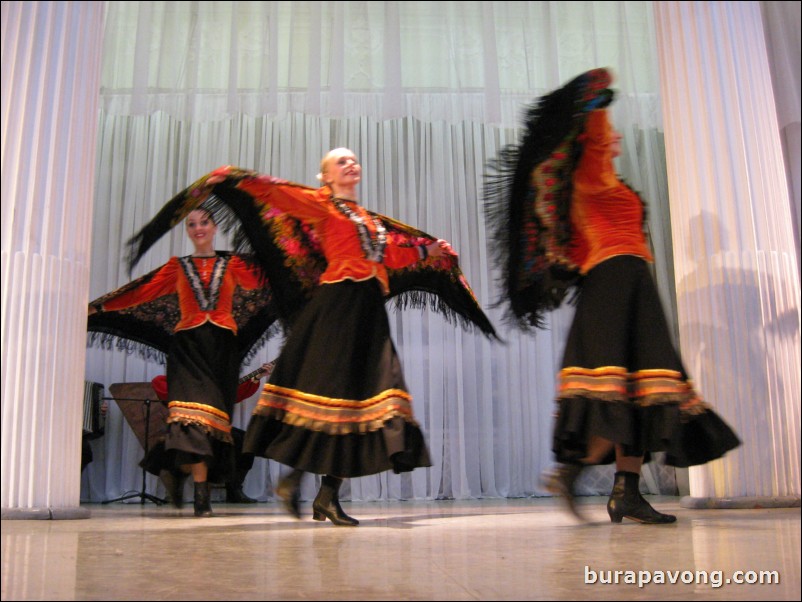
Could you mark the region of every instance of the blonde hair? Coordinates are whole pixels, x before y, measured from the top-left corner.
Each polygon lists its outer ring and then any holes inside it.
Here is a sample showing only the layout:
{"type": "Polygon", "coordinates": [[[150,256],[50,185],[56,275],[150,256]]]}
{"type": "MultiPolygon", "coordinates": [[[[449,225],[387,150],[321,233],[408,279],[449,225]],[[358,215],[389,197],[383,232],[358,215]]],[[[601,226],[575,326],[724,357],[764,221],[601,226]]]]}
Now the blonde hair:
{"type": "Polygon", "coordinates": [[[339,147],[332,149],[325,154],[321,160],[320,165],[320,172],[315,176],[320,182],[326,184],[323,180],[325,174],[327,170],[327,165],[331,158],[334,153],[338,151],[347,151],[353,155],[353,151],[344,147],[339,147]]]}

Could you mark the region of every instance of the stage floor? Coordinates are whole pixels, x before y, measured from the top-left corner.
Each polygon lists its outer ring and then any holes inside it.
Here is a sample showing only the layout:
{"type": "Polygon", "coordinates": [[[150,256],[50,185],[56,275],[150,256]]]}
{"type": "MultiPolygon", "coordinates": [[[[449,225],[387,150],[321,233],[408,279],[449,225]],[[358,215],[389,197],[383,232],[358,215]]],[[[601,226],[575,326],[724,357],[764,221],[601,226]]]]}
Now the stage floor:
{"type": "Polygon", "coordinates": [[[691,510],[680,507],[678,497],[648,497],[657,509],[679,515],[672,525],[649,526],[627,521],[616,526],[607,519],[604,497],[582,498],[582,508],[592,522],[583,526],[563,511],[558,500],[547,498],[357,503],[343,502],[345,511],[362,521],[356,529],[312,521],[308,502],[302,521],[286,515],[278,503],[243,505],[214,503],[215,518],[194,518],[191,503],[182,510],[142,503],[85,504],[92,517],[82,520],[2,520],[2,600],[643,600],[800,600],[800,508],[737,510],[691,510]]]}

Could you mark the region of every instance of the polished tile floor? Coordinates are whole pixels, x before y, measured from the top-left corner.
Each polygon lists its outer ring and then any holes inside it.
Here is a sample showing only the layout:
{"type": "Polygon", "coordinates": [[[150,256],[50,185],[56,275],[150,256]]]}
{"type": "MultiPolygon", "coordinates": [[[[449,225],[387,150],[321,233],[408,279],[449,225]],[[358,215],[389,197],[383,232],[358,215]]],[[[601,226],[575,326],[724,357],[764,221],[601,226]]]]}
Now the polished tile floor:
{"type": "Polygon", "coordinates": [[[800,600],[800,509],[700,510],[681,508],[677,497],[651,497],[654,507],[680,516],[676,524],[651,527],[630,522],[614,525],[607,520],[604,497],[582,498],[582,507],[592,523],[580,525],[552,498],[452,501],[344,503],[343,508],[362,522],[356,529],[316,522],[306,515],[300,522],[286,515],[276,502],[252,505],[214,504],[215,518],[193,518],[191,506],[181,510],[140,502],[84,505],[92,516],[83,520],[2,520],[2,600],[622,600],[800,600]]]}

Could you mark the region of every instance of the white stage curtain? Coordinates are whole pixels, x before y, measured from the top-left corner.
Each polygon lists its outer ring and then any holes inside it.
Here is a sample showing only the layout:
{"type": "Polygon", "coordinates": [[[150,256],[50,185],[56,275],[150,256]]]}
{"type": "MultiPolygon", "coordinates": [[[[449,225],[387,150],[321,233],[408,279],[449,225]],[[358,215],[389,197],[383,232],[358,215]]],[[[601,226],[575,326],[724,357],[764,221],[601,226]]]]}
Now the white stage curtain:
{"type": "Polygon", "coordinates": [[[802,267],[800,228],[802,217],[802,101],[800,91],[802,87],[802,44],[800,38],[800,22],[802,22],[802,3],[783,1],[760,2],[770,63],[774,94],[785,160],[794,227],[797,256],[797,264],[802,267]]]}
{"type": "MultiPolygon", "coordinates": [[[[651,2],[109,2],[107,10],[99,135],[90,299],[131,280],[124,267],[125,242],[176,192],[219,165],[234,164],[314,186],[320,157],[333,146],[353,148],[363,162],[362,204],[449,240],[460,255],[464,272],[505,342],[496,344],[417,309],[390,313],[394,335],[435,466],[400,476],[389,473],[352,480],[343,495],[362,500],[543,496],[537,477],[552,461],[550,450],[556,376],[571,315],[570,306],[552,314],[548,328],[533,335],[508,330],[494,306],[498,290],[481,203],[482,177],[487,163],[502,146],[515,140],[523,105],[590,68],[608,66],[617,74],[614,119],[626,138],[619,171],[647,199],[660,288],[671,316],[674,312],[669,223],[651,2]]],[[[105,436],[92,443],[95,459],[82,476],[82,499],[95,502],[140,489],[142,448],[112,401],[105,436]]],[[[164,371],[160,365],[121,352],[89,349],[85,379],[105,384],[148,381],[164,371]]],[[[148,252],[133,277],[164,263],[170,255],[191,251],[182,226],[148,252]]],[[[246,481],[245,492],[268,500],[281,466],[258,458],[246,481]]],[[[652,492],[675,493],[674,472],[647,469],[644,479],[652,492]]],[[[588,493],[608,493],[612,470],[585,485],[588,493]]],[[[277,355],[282,340],[273,340],[243,372],[277,355]]],[[[240,403],[233,423],[245,429],[255,397],[240,403]]],[[[149,493],[165,493],[155,478],[147,477],[149,493]]],[[[311,477],[304,487],[305,498],[315,493],[311,477]]],[[[216,247],[227,248],[223,236],[216,247]]]]}

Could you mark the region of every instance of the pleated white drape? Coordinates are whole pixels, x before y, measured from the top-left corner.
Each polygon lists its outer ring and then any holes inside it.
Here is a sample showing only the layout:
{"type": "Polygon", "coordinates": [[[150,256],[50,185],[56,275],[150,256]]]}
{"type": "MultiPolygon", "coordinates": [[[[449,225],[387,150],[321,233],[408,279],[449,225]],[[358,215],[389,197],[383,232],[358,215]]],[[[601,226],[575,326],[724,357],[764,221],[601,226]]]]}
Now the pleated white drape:
{"type": "Polygon", "coordinates": [[[681,343],[688,367],[697,377],[701,388],[737,430],[744,444],[725,458],[690,470],[690,493],[696,500],[742,498],[782,498],[799,502],[800,482],[800,283],[795,251],[794,229],[774,100],[758,3],[704,3],[662,2],[656,7],[666,121],[666,142],[672,202],[671,210],[681,343]]]}
{"type": "MultiPolygon", "coordinates": [[[[720,95],[723,80],[736,97],[770,118],[743,113],[749,158],[780,160],[765,143],[768,130],[781,128],[794,204],[790,215],[778,188],[781,175],[749,172],[750,195],[733,207],[717,187],[729,179],[719,171],[672,170],[672,182],[707,182],[692,196],[703,210],[695,217],[680,194],[675,240],[681,278],[699,256],[696,283],[708,289],[700,303],[689,280],[681,279],[682,316],[716,314],[710,325],[726,323],[727,332],[681,327],[686,359],[707,394],[749,441],[750,465],[702,468],[693,495],[799,494],[799,267],[789,249],[788,227],[794,223],[799,250],[799,3],[763,2],[780,123],[771,118],[765,63],[757,67],[760,90],[751,91],[738,77],[707,71],[710,56],[747,66],[766,50],[758,40],[756,3],[656,3],[716,9],[717,17],[664,20],[660,29],[683,48],[708,48],[671,78],[677,58],[664,45],[655,49],[651,5],[631,2],[305,3],[175,3],[2,2],[2,171],[2,516],[17,509],[48,517],[78,517],[76,493],[85,290],[93,297],[123,283],[123,242],[178,189],[220,163],[235,163],[311,183],[321,153],[340,143],[356,149],[368,169],[363,189],[365,204],[450,239],[460,252],[467,275],[486,307],[495,299],[495,285],[478,198],[484,162],[513,137],[519,105],[591,67],[610,64],[617,72],[620,95],[613,114],[627,138],[620,171],[649,199],[659,284],[669,305],[674,278],[668,259],[670,235],[656,76],[661,71],[667,90],[681,83],[683,89],[667,98],[680,135],[693,113],[681,99],[690,76],[720,95]],[[100,45],[104,9],[108,9],[96,177],[93,172],[100,45]],[[95,224],[87,213],[96,181],[95,224]],[[91,224],[91,275],[86,267],[91,224]],[[732,382],[716,383],[723,369],[732,382]],[[662,69],[655,68],[657,51],[663,55],[662,69]]],[[[548,461],[554,376],[571,312],[568,308],[552,315],[549,329],[532,338],[498,327],[508,344],[499,346],[445,324],[439,317],[412,311],[393,315],[393,328],[436,466],[401,478],[389,475],[354,480],[349,491],[355,499],[538,495],[536,476],[548,461]]],[[[93,443],[96,459],[82,477],[81,498],[99,501],[139,487],[141,449],[113,403],[105,437],[93,443]]],[[[92,350],[83,377],[107,384],[148,380],[162,369],[133,356],[92,350]]],[[[280,467],[258,460],[245,489],[265,500],[280,467]]],[[[141,272],[188,248],[178,229],[142,261],[141,272]]],[[[644,480],[654,492],[673,482],[671,476],[647,469],[644,480]]],[[[732,145],[702,136],[700,141],[737,162],[732,145]]],[[[245,425],[255,399],[241,403],[234,424],[245,425]]],[[[733,116],[710,109],[710,130],[733,116]]],[[[281,344],[274,340],[257,361],[272,358],[281,344]]],[[[603,493],[610,489],[600,478],[593,488],[603,493]]],[[[154,479],[148,480],[150,492],[163,492],[154,479]]]]}
{"type": "Polygon", "coordinates": [[[26,518],[87,516],[79,507],[81,415],[85,364],[85,335],[94,177],[94,158],[100,65],[96,51],[102,37],[103,5],[90,2],[2,2],[2,344],[2,514],[26,518]]]}
{"type": "Polygon", "coordinates": [[[766,36],[766,43],[769,56],[778,123],[783,147],[792,211],[798,265],[802,266],[800,259],[801,239],[800,225],[802,219],[802,42],[800,35],[800,24],[802,20],[802,3],[784,1],[760,2],[766,36]]]}
{"type": "MultiPolygon", "coordinates": [[[[569,307],[552,314],[548,329],[526,336],[505,328],[492,304],[497,299],[496,274],[489,261],[489,242],[480,204],[482,177],[487,161],[515,137],[523,105],[587,69],[606,65],[614,69],[619,96],[611,111],[626,145],[618,169],[649,203],[650,229],[657,259],[656,274],[670,316],[675,314],[670,226],[652,2],[112,2],[107,5],[90,299],[129,281],[123,267],[124,243],[177,191],[220,164],[233,164],[313,185],[320,156],[335,145],[351,147],[363,161],[362,203],[451,241],[460,254],[463,270],[507,344],[494,344],[423,312],[409,309],[392,315],[394,335],[435,466],[403,476],[385,474],[353,480],[348,486],[355,500],[541,495],[536,478],[549,462],[555,376],[571,314],[569,307]]],[[[105,437],[93,443],[96,457],[83,476],[82,498],[97,501],[139,488],[141,447],[112,403],[105,437]]],[[[88,350],[86,379],[104,383],[148,381],[164,369],[137,357],[109,351],[88,350]]],[[[190,249],[180,227],[149,251],[134,276],[190,249]]],[[[280,466],[258,459],[246,482],[246,493],[268,500],[280,466]]],[[[674,492],[673,472],[648,468],[643,476],[651,491],[674,492]]],[[[245,427],[255,398],[240,403],[234,424],[245,427]]],[[[609,471],[602,471],[587,492],[609,492],[609,471]]],[[[275,340],[253,362],[274,358],[282,341],[275,340]]],[[[159,484],[149,477],[150,492],[164,493],[159,484]]]]}

